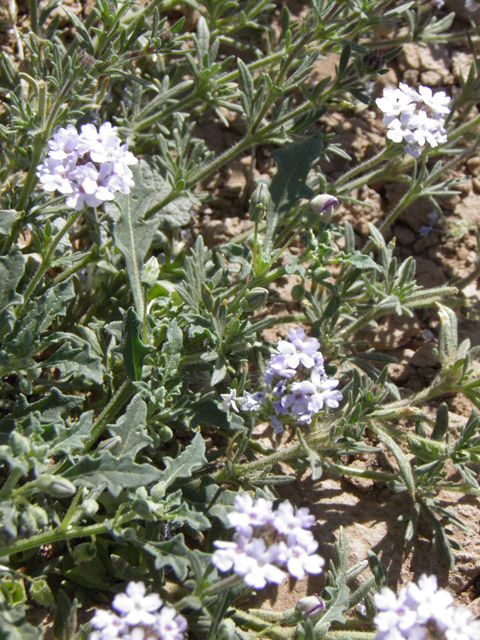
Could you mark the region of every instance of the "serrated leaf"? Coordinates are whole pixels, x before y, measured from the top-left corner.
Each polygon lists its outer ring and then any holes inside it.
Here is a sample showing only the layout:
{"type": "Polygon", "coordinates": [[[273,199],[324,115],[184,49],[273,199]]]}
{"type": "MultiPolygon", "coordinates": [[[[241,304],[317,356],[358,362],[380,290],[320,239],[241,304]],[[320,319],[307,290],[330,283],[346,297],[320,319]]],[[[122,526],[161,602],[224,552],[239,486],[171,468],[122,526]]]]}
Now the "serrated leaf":
{"type": "Polygon", "coordinates": [[[124,367],[127,374],[132,381],[139,381],[142,377],[142,363],[145,357],[150,353],[152,349],[144,344],[140,338],[143,326],[133,307],[130,307],[124,316],[122,336],[122,341],[119,348],[123,356],[124,367]]]}
{"type": "Polygon", "coordinates": [[[15,606],[11,606],[0,589],[0,637],[3,640],[41,640],[44,636],[45,631],[43,625],[37,626],[33,626],[26,620],[24,604],[19,604],[15,606]]]}
{"type": "Polygon", "coordinates": [[[264,247],[265,256],[269,256],[273,248],[275,233],[281,217],[302,198],[311,199],[314,195],[314,191],[305,184],[313,161],[317,159],[323,146],[323,141],[321,137],[315,136],[304,142],[289,147],[285,149],[280,149],[273,152],[278,168],[277,172],[269,184],[271,200],[267,213],[267,229],[264,247]]]}
{"type": "Polygon", "coordinates": [[[14,248],[7,256],[0,257],[0,312],[4,311],[9,305],[21,303],[22,299],[20,295],[15,293],[18,284],[23,276],[25,267],[25,259],[18,249],[14,248]]]}
{"type": "Polygon", "coordinates": [[[132,169],[135,185],[129,194],[118,194],[115,203],[121,212],[114,224],[113,234],[115,246],[122,252],[125,258],[127,272],[132,290],[136,311],[141,319],[144,315],[144,292],[141,283],[141,272],[145,258],[150,248],[154,234],[160,224],[158,219],[145,220],[144,216],[154,196],[154,189],[144,185],[140,167],[136,164],[132,169]]]}
{"type": "Polygon", "coordinates": [[[0,209],[0,235],[8,235],[17,219],[19,219],[20,215],[16,210],[8,209],[0,209]]]}
{"type": "Polygon", "coordinates": [[[43,333],[48,329],[56,318],[65,315],[67,311],[66,303],[76,296],[71,279],[48,289],[47,292],[28,301],[22,315],[17,321],[8,337],[6,343],[10,352],[22,357],[33,355],[43,333]]]}
{"type": "MultiPolygon", "coordinates": [[[[160,212],[154,216],[160,229],[175,229],[185,227],[189,222],[191,218],[192,202],[188,197],[180,196],[173,201],[163,206],[160,212]]],[[[154,165],[142,159],[140,163],[144,186],[154,188],[154,196],[150,206],[154,206],[165,199],[172,190],[170,183],[166,180],[154,165]]]]}
{"type": "Polygon", "coordinates": [[[155,569],[160,570],[167,566],[171,567],[180,581],[186,580],[189,563],[189,551],[184,542],[183,534],[178,534],[170,540],[162,542],[152,542],[137,538],[129,541],[138,547],[154,557],[154,561],[155,569]]]}
{"type": "Polygon", "coordinates": [[[294,274],[298,274],[303,278],[305,275],[305,267],[301,266],[296,256],[290,254],[288,257],[288,261],[285,266],[286,273],[290,275],[294,274]]]}
{"type": "Polygon", "coordinates": [[[74,348],[68,343],[64,343],[49,359],[42,361],[42,367],[54,367],[59,370],[63,381],[73,380],[100,385],[103,383],[103,378],[102,359],[98,356],[92,353],[89,344],[84,343],[82,347],[74,348]]]}
{"type": "Polygon", "coordinates": [[[222,382],[225,377],[227,373],[227,369],[226,364],[223,358],[219,356],[215,362],[211,377],[210,384],[213,387],[222,382]]]}
{"type": "Polygon", "coordinates": [[[83,451],[85,441],[90,437],[93,421],[93,411],[89,411],[82,414],[78,422],[73,423],[71,427],[67,429],[60,425],[56,428],[58,436],[52,443],[48,453],[52,456],[56,456],[62,454],[70,455],[79,452],[83,451]]]}
{"type": "Polygon", "coordinates": [[[370,256],[356,252],[343,261],[350,264],[356,268],[362,270],[368,270],[372,269],[377,271],[382,272],[382,269],[370,256]]]}
{"type": "Polygon", "coordinates": [[[15,422],[32,414],[38,412],[40,422],[45,423],[53,423],[62,422],[61,417],[66,414],[70,413],[71,410],[84,402],[84,396],[67,396],[54,387],[49,393],[39,400],[29,404],[26,398],[23,394],[19,395],[12,413],[0,421],[0,444],[3,444],[2,434],[9,433],[15,428],[15,422]]]}
{"type": "Polygon", "coordinates": [[[76,629],[77,621],[77,601],[74,599],[72,603],[64,591],[60,589],[57,595],[57,610],[53,627],[53,630],[56,640],[71,640],[76,629]]]}
{"type": "Polygon", "coordinates": [[[200,433],[198,433],[190,445],[175,459],[168,457],[164,458],[165,470],[160,472],[161,478],[160,482],[152,489],[152,496],[155,491],[155,498],[158,499],[165,495],[167,488],[179,479],[187,478],[191,477],[193,471],[197,470],[207,463],[205,456],[205,443],[200,433]]]}
{"type": "Polygon", "coordinates": [[[94,455],[86,455],[80,458],[78,462],[62,475],[77,485],[91,488],[106,487],[112,495],[118,496],[123,489],[134,488],[150,485],[161,477],[163,472],[149,464],[136,464],[132,456],[126,455],[120,458],[115,457],[108,451],[103,450],[94,455]]]}
{"type": "Polygon", "coordinates": [[[108,428],[112,436],[118,435],[121,439],[121,443],[120,448],[116,451],[116,455],[120,456],[127,453],[135,459],[138,452],[142,449],[148,446],[153,442],[147,432],[146,426],[147,412],[147,406],[142,399],[140,394],[136,394],[128,406],[125,414],[118,419],[116,425],[108,428]]]}
{"type": "Polygon", "coordinates": [[[246,279],[250,273],[252,268],[251,259],[251,250],[246,246],[232,243],[228,243],[221,246],[220,249],[221,253],[225,256],[228,261],[233,264],[240,264],[241,266],[240,270],[237,275],[237,281],[240,282],[246,279]]]}
{"type": "Polygon", "coordinates": [[[183,335],[182,331],[179,327],[176,318],[170,322],[167,331],[166,340],[162,349],[162,353],[165,357],[165,375],[171,377],[175,375],[178,369],[182,352],[183,340],[183,335]]]}

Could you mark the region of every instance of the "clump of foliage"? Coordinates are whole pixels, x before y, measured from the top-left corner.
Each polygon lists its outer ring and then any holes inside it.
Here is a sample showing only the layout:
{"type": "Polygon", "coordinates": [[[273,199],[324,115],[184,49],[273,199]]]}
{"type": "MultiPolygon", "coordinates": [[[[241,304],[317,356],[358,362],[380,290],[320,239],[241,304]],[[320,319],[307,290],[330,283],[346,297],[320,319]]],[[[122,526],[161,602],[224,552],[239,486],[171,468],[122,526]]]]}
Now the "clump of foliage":
{"type": "Polygon", "coordinates": [[[474,412],[456,437],[449,432],[448,407],[441,403],[434,424],[421,409],[428,401],[458,391],[480,407],[480,378],[475,360],[478,349],[458,340],[452,287],[426,289],[416,284],[414,258],[399,263],[384,235],[401,213],[422,195],[439,210],[442,196],[455,191],[449,172],[474,152],[480,119],[470,115],[478,96],[478,63],[454,97],[437,146],[406,157],[404,147],[389,140],[379,153],[357,167],[321,124],[321,115],[373,104],[371,84],[407,42],[449,41],[453,14],[433,12],[424,2],[387,0],[313,0],[300,19],[268,2],[209,0],[130,2],[98,0],[85,20],[55,0],[47,4],[30,0],[29,25],[17,30],[15,3],[9,2],[6,16],[16,36],[20,65],[3,51],[0,60],[1,115],[0,272],[0,365],[2,394],[0,424],[0,629],[4,638],[43,638],[44,630],[26,619],[35,606],[52,612],[55,638],[86,638],[93,631],[90,622],[77,625],[77,608],[106,605],[129,583],[146,583],[186,620],[191,634],[199,638],[323,638],[356,621],[362,631],[375,633],[373,593],[386,582],[385,569],[373,552],[364,562],[349,567],[347,539],[341,531],[319,606],[275,612],[249,608],[244,597],[253,590],[237,572],[226,578],[212,562],[216,540],[230,541],[235,497],[248,491],[280,510],[282,487],[309,470],[312,482],[320,482],[323,473],[372,479],[405,496],[405,539],[414,541],[419,518],[429,525],[433,542],[450,568],[454,563],[451,526],[465,525],[436,498],[443,488],[465,493],[480,490],[472,463],[478,463],[479,419],[474,412]],[[333,402],[296,412],[293,397],[279,421],[289,437],[271,451],[259,440],[255,427],[269,419],[274,396],[264,413],[262,374],[278,353],[262,336],[263,329],[292,321],[300,324],[324,353],[317,384],[334,379],[340,383],[333,402]],[[249,184],[252,230],[219,246],[208,248],[200,235],[189,246],[180,240],[195,208],[208,200],[204,182],[246,151],[269,145],[277,165],[272,180],[249,184]],[[364,336],[381,318],[437,307],[441,323],[437,347],[438,372],[427,388],[405,398],[387,376],[390,359],[365,345],[364,336]],[[362,248],[357,248],[351,224],[331,222],[331,206],[352,202],[353,189],[379,179],[405,183],[405,193],[362,248]],[[226,129],[235,117],[242,127],[236,143],[221,154],[213,152],[197,123],[206,121],[226,129]],[[277,280],[287,274],[297,274],[302,282],[291,291],[299,313],[274,315],[271,310],[277,280]],[[346,464],[346,459],[368,459],[389,450],[398,464],[398,473],[346,464]],[[91,138],[72,160],[59,155],[61,129],[91,138]],[[117,142],[105,143],[112,155],[101,156],[96,137],[111,132],[110,122],[130,155],[119,171],[117,142]],[[340,54],[334,76],[312,81],[313,65],[331,52],[340,54]],[[321,172],[320,161],[339,155],[350,168],[333,182],[321,172]],[[199,12],[195,25],[180,18],[173,8],[199,12]],[[363,601],[366,608],[361,620],[352,611],[363,601]],[[237,395],[247,401],[238,412],[232,404],[237,395]],[[369,567],[371,574],[359,587],[357,577],[369,567]],[[453,464],[461,480],[452,480],[446,471],[453,464]],[[276,11],[281,29],[270,29],[276,11]],[[288,251],[293,242],[301,248],[297,256],[288,251]]]}

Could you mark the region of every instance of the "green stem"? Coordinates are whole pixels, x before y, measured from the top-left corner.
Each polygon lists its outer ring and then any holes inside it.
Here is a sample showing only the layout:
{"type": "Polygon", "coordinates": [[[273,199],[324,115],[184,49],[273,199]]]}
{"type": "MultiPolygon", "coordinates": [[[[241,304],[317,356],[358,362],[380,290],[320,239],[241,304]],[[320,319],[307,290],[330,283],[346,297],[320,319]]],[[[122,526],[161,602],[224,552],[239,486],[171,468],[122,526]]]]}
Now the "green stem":
{"type": "Polygon", "coordinates": [[[33,32],[37,35],[39,34],[38,13],[38,7],[37,0],[30,0],[29,4],[30,6],[30,14],[31,28],[33,32]]]}
{"type": "MultiPolygon", "coordinates": [[[[286,461],[300,457],[304,457],[304,448],[301,442],[283,449],[263,458],[255,460],[251,462],[233,467],[233,476],[244,475],[253,472],[259,471],[278,462],[286,461]]],[[[313,447],[329,440],[329,430],[325,431],[318,431],[310,435],[305,438],[307,445],[313,447]]]]}
{"type": "Polygon", "coordinates": [[[386,482],[394,480],[398,477],[397,474],[392,473],[372,471],[367,469],[356,468],[351,466],[347,466],[333,463],[328,461],[324,461],[325,469],[335,471],[342,475],[364,478],[373,480],[386,482]]]}
{"type": "Polygon", "coordinates": [[[352,640],[373,640],[376,636],[378,632],[368,632],[362,631],[344,630],[346,631],[338,630],[328,631],[326,637],[327,639],[331,638],[333,640],[341,640],[343,637],[346,640],[349,638],[352,640]]]}
{"type": "Polygon", "coordinates": [[[432,385],[414,395],[402,399],[385,405],[381,408],[371,414],[371,418],[385,418],[398,417],[398,410],[404,408],[410,411],[412,416],[417,412],[411,405],[420,405],[440,395],[449,391],[451,382],[448,380],[443,379],[441,380],[435,380],[432,385]]]}
{"type": "Polygon", "coordinates": [[[290,66],[299,50],[303,47],[313,34],[310,32],[303,36],[294,48],[290,52],[280,68],[273,84],[274,85],[274,89],[270,92],[253,124],[251,128],[251,133],[255,132],[268,112],[271,107],[278,97],[275,90],[283,80],[290,66]]]}
{"type": "MultiPolygon", "coordinates": [[[[189,189],[199,183],[245,150],[252,144],[251,138],[247,136],[214,160],[205,167],[190,178],[185,185],[185,189],[189,189]]],[[[146,212],[145,217],[147,219],[151,217],[156,213],[162,210],[165,205],[179,197],[179,193],[172,189],[172,190],[163,200],[152,207],[146,212]]]]}
{"type": "Polygon", "coordinates": [[[0,502],[9,496],[18,481],[22,476],[22,472],[18,469],[13,469],[9,475],[0,489],[0,502]]]}
{"type": "Polygon", "coordinates": [[[29,170],[27,174],[19,200],[15,209],[20,212],[24,210],[30,197],[34,182],[36,178],[37,165],[39,164],[46,140],[45,132],[41,131],[36,134],[34,138],[32,153],[29,170]]]}
{"type": "Polygon", "coordinates": [[[63,237],[81,216],[84,211],[78,211],[73,214],[70,217],[62,228],[54,237],[46,255],[37,271],[27,287],[23,295],[23,302],[16,312],[16,316],[19,317],[24,313],[28,300],[35,291],[41,280],[46,272],[50,267],[51,261],[56,248],[63,237]]]}
{"type": "MultiPolygon", "coordinates": [[[[134,128],[136,129],[141,126],[141,118],[145,118],[165,102],[176,97],[180,93],[190,90],[195,84],[194,80],[187,80],[182,82],[154,98],[149,104],[145,106],[133,120],[136,124],[134,128]]],[[[161,114],[157,114],[159,118],[161,114]]]]}
{"type": "Polygon", "coordinates": [[[90,436],[86,441],[84,447],[84,453],[90,450],[104,431],[107,426],[124,406],[132,396],[135,390],[131,380],[127,379],[122,384],[101,413],[92,427],[92,430],[90,436]]]}
{"type": "Polygon", "coordinates": [[[231,575],[217,583],[208,588],[205,592],[205,596],[210,596],[220,592],[228,588],[243,582],[243,578],[237,575],[231,575]]]}
{"type": "Polygon", "coordinates": [[[98,245],[94,244],[89,252],[85,254],[83,258],[73,265],[55,277],[52,282],[52,287],[62,282],[67,279],[72,275],[80,270],[84,267],[93,262],[98,258],[98,245]]]}
{"type": "MultiPolygon", "coordinates": [[[[12,544],[0,548],[0,557],[5,557],[39,547],[46,544],[52,544],[56,542],[70,539],[88,537],[102,534],[108,531],[111,526],[111,521],[88,526],[74,526],[67,530],[62,530],[58,527],[56,530],[36,535],[29,538],[20,540],[12,544]]],[[[117,520],[116,524],[123,524],[130,521],[136,517],[135,514],[126,514],[117,520]]]]}
{"type": "Polygon", "coordinates": [[[381,151],[368,160],[351,169],[344,174],[336,181],[335,181],[331,187],[332,192],[337,192],[340,186],[341,186],[359,174],[363,173],[371,169],[382,161],[385,157],[390,149],[389,147],[383,147],[381,151]]]}
{"type": "Polygon", "coordinates": [[[68,528],[77,508],[79,502],[83,496],[84,491],[83,487],[79,487],[68,509],[66,514],[57,530],[60,531],[66,531],[68,528]]]}
{"type": "Polygon", "coordinates": [[[184,110],[186,106],[202,95],[203,91],[198,88],[181,100],[165,108],[163,111],[154,113],[135,124],[133,128],[136,133],[143,131],[151,126],[161,122],[173,113],[184,110]]]}

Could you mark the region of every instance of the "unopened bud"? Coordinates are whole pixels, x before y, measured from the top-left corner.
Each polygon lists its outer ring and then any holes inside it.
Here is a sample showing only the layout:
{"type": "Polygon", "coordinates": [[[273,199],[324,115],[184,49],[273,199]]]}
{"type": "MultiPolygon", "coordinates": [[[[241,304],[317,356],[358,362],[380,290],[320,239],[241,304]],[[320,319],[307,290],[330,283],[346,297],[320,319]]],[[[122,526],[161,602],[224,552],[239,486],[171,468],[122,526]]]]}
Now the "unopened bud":
{"type": "Polygon", "coordinates": [[[65,478],[45,474],[38,477],[36,483],[38,488],[42,491],[54,497],[59,498],[71,497],[76,494],[77,489],[74,484],[65,478]]]}
{"type": "Polygon", "coordinates": [[[300,301],[303,297],[305,293],[305,288],[303,284],[297,284],[292,287],[291,293],[292,299],[296,302],[300,301]]]}
{"type": "Polygon", "coordinates": [[[248,306],[249,310],[255,310],[260,308],[264,306],[268,298],[269,292],[265,289],[261,287],[255,287],[247,292],[245,299],[246,299],[248,306]]]}
{"type": "Polygon", "coordinates": [[[317,596],[308,596],[303,598],[298,601],[296,607],[306,616],[311,616],[315,614],[323,611],[325,607],[325,603],[317,596]]]}
{"type": "Polygon", "coordinates": [[[316,214],[321,216],[321,218],[324,223],[328,223],[331,219],[333,211],[333,207],[339,205],[339,201],[335,196],[327,194],[320,194],[309,202],[309,207],[312,212],[316,214]]]}
{"type": "Polygon", "coordinates": [[[99,509],[99,505],[95,500],[91,499],[87,499],[82,502],[81,507],[86,516],[92,516],[96,514],[99,509]]]}
{"type": "Polygon", "coordinates": [[[166,442],[170,441],[173,437],[173,433],[170,427],[164,425],[160,428],[159,432],[159,436],[162,442],[166,443],[166,442]]]}
{"type": "Polygon", "coordinates": [[[382,69],[384,65],[383,55],[381,53],[378,49],[373,49],[364,55],[362,61],[363,71],[373,73],[382,69]]]}
{"type": "Polygon", "coordinates": [[[160,272],[160,267],[157,258],[153,255],[143,266],[141,274],[141,282],[144,286],[151,287],[155,284],[158,279],[160,272]]]}
{"type": "Polygon", "coordinates": [[[112,455],[116,455],[122,443],[121,436],[117,435],[101,442],[97,447],[97,450],[109,450],[112,455]]]}
{"type": "Polygon", "coordinates": [[[266,184],[262,183],[255,190],[250,199],[249,212],[251,221],[258,222],[265,215],[271,200],[270,193],[266,184]]]}

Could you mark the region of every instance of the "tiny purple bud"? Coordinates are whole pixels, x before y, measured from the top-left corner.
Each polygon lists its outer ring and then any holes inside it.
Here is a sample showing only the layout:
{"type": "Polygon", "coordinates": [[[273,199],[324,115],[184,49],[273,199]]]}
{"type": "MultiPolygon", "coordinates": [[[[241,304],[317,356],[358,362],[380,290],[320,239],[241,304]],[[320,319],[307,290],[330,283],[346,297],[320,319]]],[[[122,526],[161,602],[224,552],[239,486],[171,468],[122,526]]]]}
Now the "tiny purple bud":
{"type": "Polygon", "coordinates": [[[339,200],[335,196],[328,194],[320,194],[313,198],[309,203],[309,207],[312,212],[318,215],[321,215],[323,222],[327,223],[330,221],[333,211],[333,207],[339,205],[339,200]]]}

